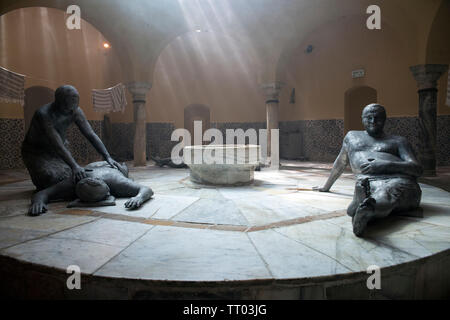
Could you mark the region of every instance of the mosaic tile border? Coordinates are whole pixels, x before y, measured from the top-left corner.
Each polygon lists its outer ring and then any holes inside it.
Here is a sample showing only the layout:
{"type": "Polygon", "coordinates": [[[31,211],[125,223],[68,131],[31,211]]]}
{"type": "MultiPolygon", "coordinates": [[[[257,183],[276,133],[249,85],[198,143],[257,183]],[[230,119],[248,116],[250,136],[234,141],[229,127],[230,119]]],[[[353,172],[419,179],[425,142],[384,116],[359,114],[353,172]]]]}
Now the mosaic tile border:
{"type": "Polygon", "coordinates": [[[215,224],[184,222],[172,220],[166,220],[150,218],[134,217],[128,215],[107,213],[91,210],[69,209],[71,210],[66,210],[55,212],[57,214],[66,215],[85,216],[100,217],[106,219],[118,220],[120,221],[135,222],[145,224],[161,226],[168,226],[186,228],[203,229],[229,231],[242,232],[248,233],[253,232],[288,226],[307,223],[319,220],[325,220],[345,216],[347,215],[346,211],[334,211],[321,214],[303,217],[262,225],[254,226],[250,226],[215,224]]]}
{"type": "MultiPolygon", "coordinates": [[[[284,141],[288,140],[290,135],[297,134],[300,140],[298,146],[280,143],[280,157],[287,159],[306,159],[312,161],[330,162],[334,161],[340,150],[343,138],[344,126],[344,121],[340,119],[333,119],[329,120],[314,120],[280,121],[280,138],[284,141]],[[292,158],[292,154],[299,156],[292,158]]],[[[20,153],[20,147],[25,135],[23,119],[0,119],[0,169],[24,168],[20,153]]],[[[128,161],[133,159],[134,123],[113,123],[111,141],[104,141],[113,157],[119,161],[128,161]]],[[[170,140],[174,127],[173,123],[148,123],[146,128],[147,140],[147,154],[162,157],[169,157],[173,146],[178,143],[170,140]]],[[[417,128],[418,117],[399,117],[387,119],[385,130],[389,133],[405,136],[411,144],[416,154],[420,148],[420,143],[417,128]]],[[[76,127],[72,126],[68,131],[67,137],[69,142],[69,146],[76,160],[82,164],[102,159],[93,147],[89,144],[76,127]]],[[[450,115],[442,115],[437,117],[437,162],[439,166],[450,165],[450,115]]],[[[226,129],[265,129],[266,125],[264,122],[248,122],[244,123],[232,122],[226,123],[212,122],[210,127],[219,129],[225,137],[226,129]]],[[[102,140],[103,134],[103,121],[89,121],[94,130],[102,140]]]]}

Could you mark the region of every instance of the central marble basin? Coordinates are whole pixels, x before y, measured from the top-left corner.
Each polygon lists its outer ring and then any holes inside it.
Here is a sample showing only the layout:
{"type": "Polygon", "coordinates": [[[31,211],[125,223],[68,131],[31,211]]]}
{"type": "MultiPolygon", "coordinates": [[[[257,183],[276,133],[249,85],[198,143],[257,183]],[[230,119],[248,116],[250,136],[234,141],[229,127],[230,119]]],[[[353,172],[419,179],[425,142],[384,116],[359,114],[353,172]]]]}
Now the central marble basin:
{"type": "Polygon", "coordinates": [[[196,183],[212,185],[242,185],[251,183],[254,178],[254,170],[259,165],[260,159],[260,145],[239,145],[231,144],[229,145],[197,145],[184,147],[183,152],[183,158],[184,162],[190,169],[190,180],[196,183]]]}

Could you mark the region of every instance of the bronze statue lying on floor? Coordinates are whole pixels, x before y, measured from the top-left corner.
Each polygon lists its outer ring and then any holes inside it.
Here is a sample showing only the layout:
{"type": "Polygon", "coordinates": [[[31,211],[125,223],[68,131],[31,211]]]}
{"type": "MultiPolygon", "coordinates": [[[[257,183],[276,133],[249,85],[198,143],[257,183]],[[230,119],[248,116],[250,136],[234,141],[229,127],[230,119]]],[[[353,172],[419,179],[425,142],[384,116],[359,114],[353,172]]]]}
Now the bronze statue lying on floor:
{"type": "Polygon", "coordinates": [[[145,202],[149,200],[154,192],[149,188],[138,184],[128,178],[128,170],[125,165],[116,164],[121,168],[113,168],[105,161],[103,162],[95,162],[88,165],[84,168],[87,177],[75,184],[73,179],[70,177],[54,185],[40,191],[36,193],[33,197],[31,206],[29,210],[29,214],[35,216],[43,213],[47,211],[47,204],[49,201],[62,200],[72,200],[78,198],[85,203],[91,203],[93,207],[99,202],[105,200],[111,195],[115,197],[133,197],[125,203],[125,207],[129,209],[137,209],[145,202]]]}
{"type": "Polygon", "coordinates": [[[368,222],[373,219],[385,217],[392,213],[412,211],[419,207],[421,196],[421,190],[416,178],[422,174],[422,168],[416,159],[407,140],[403,137],[384,134],[383,130],[386,118],[385,108],[377,104],[372,104],[365,107],[362,114],[362,120],[366,131],[351,131],[345,136],[341,151],[334,164],[330,175],[324,187],[316,190],[323,192],[328,192],[333,184],[343,172],[349,163],[357,179],[353,200],[347,210],[348,215],[352,217],[354,235],[361,236],[368,222]]]}

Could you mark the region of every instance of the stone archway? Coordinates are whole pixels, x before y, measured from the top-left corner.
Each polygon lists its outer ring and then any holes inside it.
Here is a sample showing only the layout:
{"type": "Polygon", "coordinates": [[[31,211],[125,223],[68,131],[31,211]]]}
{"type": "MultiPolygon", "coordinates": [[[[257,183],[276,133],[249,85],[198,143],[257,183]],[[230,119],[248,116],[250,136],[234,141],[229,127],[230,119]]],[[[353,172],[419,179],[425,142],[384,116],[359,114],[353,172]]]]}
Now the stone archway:
{"type": "Polygon", "coordinates": [[[355,130],[364,130],[361,118],[362,110],[369,104],[377,102],[377,90],[368,86],[358,86],[350,89],[345,92],[345,98],[344,121],[344,131],[345,135],[348,131],[355,130]]]}
{"type": "Polygon", "coordinates": [[[25,126],[25,132],[27,132],[34,114],[40,107],[53,101],[54,99],[54,91],[48,87],[38,86],[33,86],[26,89],[25,92],[24,114],[25,126]]]}
{"type": "Polygon", "coordinates": [[[184,112],[184,128],[190,132],[192,145],[194,145],[194,121],[202,121],[202,138],[205,131],[210,128],[210,107],[200,104],[192,104],[185,107],[184,112]]]}

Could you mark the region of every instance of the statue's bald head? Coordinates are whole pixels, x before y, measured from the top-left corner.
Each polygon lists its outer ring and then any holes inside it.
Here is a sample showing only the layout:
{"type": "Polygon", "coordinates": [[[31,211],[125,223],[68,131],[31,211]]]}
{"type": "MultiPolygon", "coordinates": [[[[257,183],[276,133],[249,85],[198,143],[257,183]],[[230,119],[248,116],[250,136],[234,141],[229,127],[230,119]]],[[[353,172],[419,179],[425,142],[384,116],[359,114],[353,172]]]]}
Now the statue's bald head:
{"type": "Polygon", "coordinates": [[[383,130],[386,119],[386,113],[385,109],[382,105],[373,103],[375,104],[370,104],[366,106],[363,110],[362,115],[362,121],[365,128],[368,134],[372,136],[377,136],[383,133],[383,130]]]}
{"type": "Polygon", "coordinates": [[[68,85],[64,85],[56,89],[55,94],[55,101],[56,105],[61,112],[66,113],[70,113],[74,111],[78,107],[79,99],[79,94],[75,87],[68,85]]]}
{"type": "Polygon", "coordinates": [[[362,117],[364,117],[364,114],[371,113],[376,113],[382,116],[386,119],[386,112],[385,108],[382,105],[374,103],[368,105],[364,108],[362,113],[362,117]]]}
{"type": "Polygon", "coordinates": [[[107,184],[102,180],[95,178],[88,177],[83,179],[78,182],[75,188],[75,191],[78,198],[84,202],[96,202],[104,200],[110,195],[110,190],[107,184]]]}

